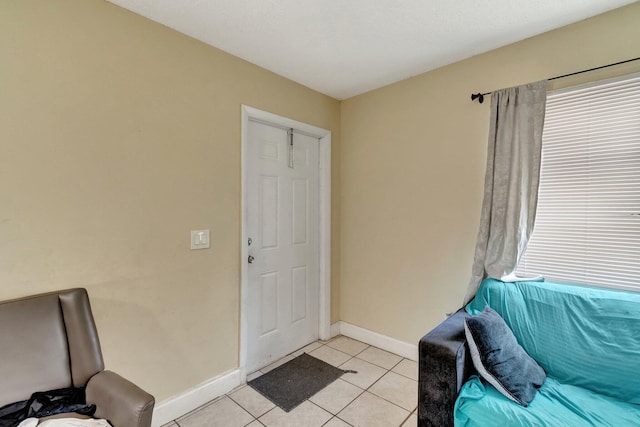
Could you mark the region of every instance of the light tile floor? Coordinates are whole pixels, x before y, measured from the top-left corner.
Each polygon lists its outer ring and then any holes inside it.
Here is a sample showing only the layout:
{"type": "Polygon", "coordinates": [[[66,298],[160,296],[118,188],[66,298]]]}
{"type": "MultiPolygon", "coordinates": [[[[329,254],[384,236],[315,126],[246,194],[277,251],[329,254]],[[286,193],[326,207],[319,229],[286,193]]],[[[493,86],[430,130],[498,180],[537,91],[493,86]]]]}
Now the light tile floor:
{"type": "Polygon", "coordinates": [[[342,369],[355,370],[357,374],[347,373],[287,414],[246,384],[163,427],[171,427],[365,427],[412,427],[416,425],[418,363],[344,336],[339,336],[329,341],[317,341],[248,376],[249,381],[271,370],[304,352],[342,369]]]}

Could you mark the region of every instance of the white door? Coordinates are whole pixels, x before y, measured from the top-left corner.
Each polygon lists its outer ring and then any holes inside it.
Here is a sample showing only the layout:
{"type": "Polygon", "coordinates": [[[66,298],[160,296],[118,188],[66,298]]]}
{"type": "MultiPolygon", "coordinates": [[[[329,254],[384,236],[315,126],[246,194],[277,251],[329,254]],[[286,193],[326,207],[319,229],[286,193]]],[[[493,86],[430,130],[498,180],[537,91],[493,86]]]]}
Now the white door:
{"type": "Polygon", "coordinates": [[[292,132],[292,148],[288,130],[251,121],[248,125],[247,193],[248,245],[249,259],[245,260],[248,264],[247,321],[247,372],[252,372],[313,341],[318,340],[319,286],[319,233],[318,196],[319,186],[318,139],[292,132]]]}

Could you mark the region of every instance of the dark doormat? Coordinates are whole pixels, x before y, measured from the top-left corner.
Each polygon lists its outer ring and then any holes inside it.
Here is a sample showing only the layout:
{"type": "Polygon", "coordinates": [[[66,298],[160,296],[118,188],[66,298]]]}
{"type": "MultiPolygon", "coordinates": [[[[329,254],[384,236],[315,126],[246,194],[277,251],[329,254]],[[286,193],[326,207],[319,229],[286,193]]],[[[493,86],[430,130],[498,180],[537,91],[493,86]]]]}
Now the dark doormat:
{"type": "Polygon", "coordinates": [[[310,397],[337,379],[346,372],[310,355],[305,353],[288,362],[249,382],[248,385],[253,388],[285,411],[289,412],[310,397]]]}

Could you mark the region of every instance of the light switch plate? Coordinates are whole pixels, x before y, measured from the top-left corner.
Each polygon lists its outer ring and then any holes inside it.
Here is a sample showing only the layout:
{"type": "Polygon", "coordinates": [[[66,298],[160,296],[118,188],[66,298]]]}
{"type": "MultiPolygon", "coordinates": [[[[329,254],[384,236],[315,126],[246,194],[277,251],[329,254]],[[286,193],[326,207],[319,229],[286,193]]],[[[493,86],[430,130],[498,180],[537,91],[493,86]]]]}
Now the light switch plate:
{"type": "Polygon", "coordinates": [[[191,230],[191,250],[198,249],[203,249],[210,248],[210,232],[209,228],[204,230],[191,230]]]}

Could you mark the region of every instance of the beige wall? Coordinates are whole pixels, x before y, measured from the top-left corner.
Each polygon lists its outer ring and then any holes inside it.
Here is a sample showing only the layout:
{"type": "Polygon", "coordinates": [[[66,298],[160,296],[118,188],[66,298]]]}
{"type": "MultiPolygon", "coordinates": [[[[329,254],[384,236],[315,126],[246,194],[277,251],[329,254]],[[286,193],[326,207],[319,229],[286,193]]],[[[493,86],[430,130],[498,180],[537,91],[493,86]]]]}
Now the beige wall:
{"type": "Polygon", "coordinates": [[[89,289],[107,366],[134,380],[162,400],[238,366],[239,316],[240,195],[240,107],[243,103],[333,131],[334,251],[334,322],[338,317],[338,190],[340,117],[339,102],[100,0],[5,0],[0,3],[0,300],[54,289],[81,286],[89,289]],[[211,228],[212,249],[189,251],[189,229],[211,228]]]}
{"type": "MultiPolygon", "coordinates": [[[[461,303],[469,279],[482,199],[488,127],[489,101],[481,105],[469,101],[470,93],[512,86],[640,56],[640,3],[493,51],[342,102],[341,219],[340,319],[413,344],[461,303]]],[[[564,85],[640,70],[640,61],[630,65],[555,82],[564,85]]]]}

